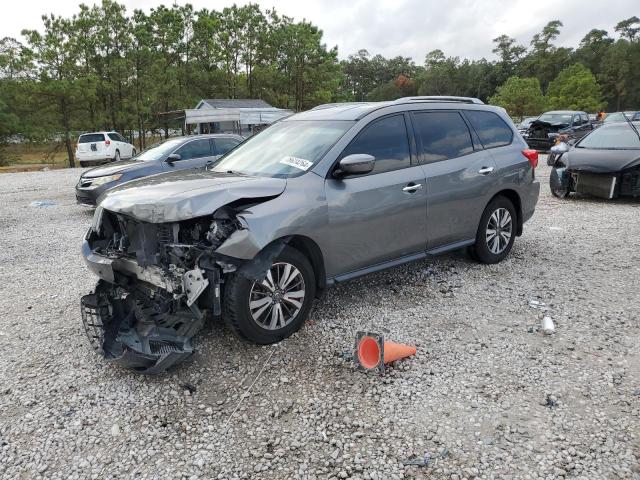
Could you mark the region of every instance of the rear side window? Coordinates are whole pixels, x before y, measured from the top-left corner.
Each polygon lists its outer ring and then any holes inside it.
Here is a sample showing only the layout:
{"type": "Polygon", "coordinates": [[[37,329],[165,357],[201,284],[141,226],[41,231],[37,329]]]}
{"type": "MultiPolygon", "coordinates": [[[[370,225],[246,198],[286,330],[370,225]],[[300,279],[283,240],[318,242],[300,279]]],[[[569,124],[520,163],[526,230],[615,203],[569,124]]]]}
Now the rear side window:
{"type": "Polygon", "coordinates": [[[197,140],[191,141],[178,149],[176,153],[180,155],[182,161],[183,160],[197,158],[206,157],[211,155],[211,147],[210,143],[208,139],[197,140]]]}
{"type": "Polygon", "coordinates": [[[222,137],[220,138],[214,138],[214,142],[216,149],[216,155],[222,155],[226,153],[236,147],[240,142],[239,140],[229,137],[222,137]]]}
{"type": "Polygon", "coordinates": [[[101,142],[105,140],[104,135],[102,134],[84,134],[86,135],[81,135],[79,138],[79,143],[92,143],[101,142]]]}
{"type": "Polygon", "coordinates": [[[458,112],[444,111],[433,111],[429,112],[414,112],[414,124],[421,143],[422,157],[426,162],[434,162],[462,156],[473,152],[473,145],[468,127],[458,112]]]}
{"type": "Polygon", "coordinates": [[[493,148],[508,145],[512,142],[513,134],[511,129],[495,112],[466,110],[465,114],[471,123],[478,135],[482,143],[485,148],[493,148]]]}
{"type": "Polygon", "coordinates": [[[118,134],[113,132],[107,134],[110,139],[114,141],[121,141],[118,134]]]}
{"type": "Polygon", "coordinates": [[[365,128],[343,152],[340,158],[353,154],[368,154],[375,157],[375,164],[372,174],[380,173],[410,167],[410,151],[404,115],[400,114],[381,118],[374,121],[365,128]]]}

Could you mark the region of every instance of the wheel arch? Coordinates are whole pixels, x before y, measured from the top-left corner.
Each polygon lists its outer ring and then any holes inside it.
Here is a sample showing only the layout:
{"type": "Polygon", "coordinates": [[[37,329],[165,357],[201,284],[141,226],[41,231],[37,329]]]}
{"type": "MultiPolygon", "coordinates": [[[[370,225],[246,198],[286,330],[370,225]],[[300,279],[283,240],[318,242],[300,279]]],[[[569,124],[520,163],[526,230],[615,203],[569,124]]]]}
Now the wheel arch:
{"type": "Polygon", "coordinates": [[[290,246],[301,252],[310,262],[313,268],[316,281],[316,296],[319,297],[326,288],[326,273],[323,254],[317,243],[309,237],[301,235],[293,235],[288,237],[286,243],[290,246]]]}
{"type": "Polygon", "coordinates": [[[510,200],[514,207],[516,211],[517,220],[516,223],[516,235],[521,237],[523,230],[523,221],[522,202],[519,194],[515,190],[511,189],[504,189],[499,191],[491,198],[487,204],[488,206],[496,197],[502,196],[510,200]]]}

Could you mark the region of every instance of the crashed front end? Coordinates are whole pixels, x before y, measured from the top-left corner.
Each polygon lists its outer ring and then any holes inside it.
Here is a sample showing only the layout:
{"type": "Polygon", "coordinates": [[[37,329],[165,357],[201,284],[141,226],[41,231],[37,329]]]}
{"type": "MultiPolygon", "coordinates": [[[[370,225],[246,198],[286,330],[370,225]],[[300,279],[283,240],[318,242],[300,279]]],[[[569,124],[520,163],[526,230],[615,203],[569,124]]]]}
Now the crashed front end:
{"type": "Polygon", "coordinates": [[[540,120],[536,120],[532,122],[525,135],[523,135],[529,147],[541,151],[548,151],[555,143],[555,139],[549,137],[549,134],[557,133],[565,135],[569,138],[572,138],[572,132],[570,131],[569,124],[563,123],[551,123],[540,120]]]}
{"type": "Polygon", "coordinates": [[[109,361],[142,373],[158,373],[181,362],[193,353],[192,337],[204,326],[206,317],[221,315],[221,285],[225,274],[236,271],[245,261],[215,252],[226,240],[246,229],[232,207],[225,206],[216,210],[212,215],[174,222],[160,223],[149,223],[99,207],[82,246],[83,256],[87,265],[100,279],[94,292],[81,298],[83,324],[92,346],[109,361]]]}

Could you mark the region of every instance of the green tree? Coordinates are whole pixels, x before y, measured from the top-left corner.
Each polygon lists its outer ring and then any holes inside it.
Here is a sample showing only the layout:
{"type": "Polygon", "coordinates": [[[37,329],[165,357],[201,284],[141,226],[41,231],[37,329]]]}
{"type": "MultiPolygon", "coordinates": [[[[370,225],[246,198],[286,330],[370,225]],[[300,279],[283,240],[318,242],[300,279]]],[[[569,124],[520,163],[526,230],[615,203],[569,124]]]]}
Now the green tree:
{"type": "Polygon", "coordinates": [[[565,69],[550,83],[547,93],[547,101],[549,109],[559,109],[580,110],[590,112],[596,112],[604,106],[601,89],[595,77],[590,70],[580,63],[577,63],[565,69]]]}
{"type": "Polygon", "coordinates": [[[625,38],[631,42],[633,42],[637,39],[640,32],[640,20],[637,16],[633,16],[625,20],[620,21],[615,27],[616,32],[620,33],[621,37],[625,38]]]}
{"type": "Polygon", "coordinates": [[[539,82],[537,78],[522,78],[514,76],[508,79],[505,83],[497,88],[496,94],[489,98],[489,103],[503,107],[512,117],[521,118],[525,116],[540,114],[544,110],[545,104],[545,100],[539,82]]]}
{"type": "Polygon", "coordinates": [[[497,70],[496,73],[497,79],[501,84],[514,74],[522,57],[526,53],[526,48],[516,44],[516,40],[506,35],[502,35],[492,40],[496,47],[491,51],[499,57],[499,60],[496,65],[497,70]]]}
{"type": "Polygon", "coordinates": [[[69,166],[74,168],[75,164],[71,135],[75,118],[74,114],[81,109],[80,105],[86,100],[87,96],[93,96],[92,84],[85,78],[78,78],[78,61],[70,39],[74,33],[72,21],[52,15],[43,18],[45,30],[43,35],[33,30],[26,30],[22,33],[27,39],[30,52],[34,59],[37,82],[33,83],[34,103],[31,107],[39,109],[41,114],[45,114],[49,111],[54,111],[58,119],[67,153],[69,166]]]}

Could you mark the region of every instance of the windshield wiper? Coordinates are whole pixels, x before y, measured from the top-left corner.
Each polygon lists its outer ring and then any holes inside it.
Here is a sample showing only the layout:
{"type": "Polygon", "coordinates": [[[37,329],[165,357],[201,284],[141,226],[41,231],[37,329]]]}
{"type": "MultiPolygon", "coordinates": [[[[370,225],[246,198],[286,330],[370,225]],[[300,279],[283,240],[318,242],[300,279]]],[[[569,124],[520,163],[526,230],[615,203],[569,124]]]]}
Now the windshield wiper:
{"type": "Polygon", "coordinates": [[[227,170],[226,173],[231,174],[243,176],[244,176],[248,175],[246,173],[234,170],[227,170]]]}
{"type": "Polygon", "coordinates": [[[640,142],[640,133],[633,123],[627,116],[623,114],[623,116],[628,124],[630,126],[637,136],[640,142]]]}

